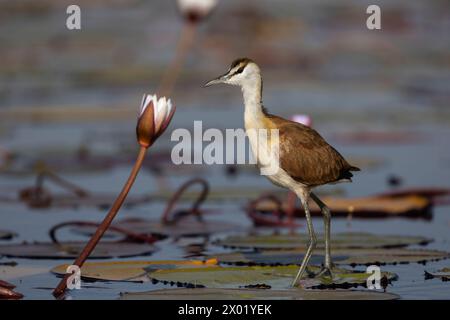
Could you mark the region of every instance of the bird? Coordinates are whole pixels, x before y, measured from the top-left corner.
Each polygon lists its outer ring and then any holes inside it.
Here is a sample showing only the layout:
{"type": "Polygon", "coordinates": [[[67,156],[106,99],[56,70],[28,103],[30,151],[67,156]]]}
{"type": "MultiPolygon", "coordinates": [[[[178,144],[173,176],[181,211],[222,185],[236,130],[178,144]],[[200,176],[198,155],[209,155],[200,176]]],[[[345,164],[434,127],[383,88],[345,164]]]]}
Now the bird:
{"type": "MultiPolygon", "coordinates": [[[[290,190],[296,194],[302,204],[306,218],[309,237],[309,242],[302,261],[292,284],[294,287],[303,278],[305,271],[312,277],[319,277],[326,276],[333,279],[333,271],[334,265],[331,259],[331,212],[327,206],[313,191],[316,187],[341,182],[352,182],[353,172],[361,170],[357,167],[350,165],[338,151],[333,147],[315,130],[303,124],[280,117],[268,112],[262,102],[263,81],[260,67],[252,60],[248,58],[239,58],[234,61],[226,73],[206,83],[206,87],[219,84],[228,84],[240,87],[243,95],[244,105],[244,123],[246,132],[253,130],[277,130],[278,134],[277,144],[278,170],[273,174],[265,176],[274,184],[290,190]],[[308,204],[310,198],[320,207],[323,216],[325,236],[325,258],[320,271],[314,274],[307,269],[308,264],[312,254],[317,245],[317,240],[312,221],[308,204]]],[[[261,154],[265,154],[255,150],[259,148],[270,148],[272,141],[268,135],[266,143],[260,143],[256,137],[248,134],[251,149],[259,167],[264,163],[261,154]]]]}

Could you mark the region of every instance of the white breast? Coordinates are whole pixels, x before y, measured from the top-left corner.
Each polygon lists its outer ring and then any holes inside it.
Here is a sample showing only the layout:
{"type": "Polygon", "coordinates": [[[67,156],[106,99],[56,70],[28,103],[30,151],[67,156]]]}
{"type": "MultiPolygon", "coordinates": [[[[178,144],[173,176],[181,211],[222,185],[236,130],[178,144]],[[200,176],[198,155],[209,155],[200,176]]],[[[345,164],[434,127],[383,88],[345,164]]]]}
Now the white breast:
{"type": "Polygon", "coordinates": [[[250,125],[246,125],[246,129],[253,155],[257,162],[257,165],[260,170],[261,174],[266,176],[271,182],[279,186],[293,190],[297,187],[302,187],[303,185],[291,178],[279,165],[279,154],[277,149],[271,149],[269,143],[263,140],[264,134],[258,136],[258,129],[255,127],[250,125]],[[262,170],[262,168],[266,168],[266,170],[262,170]]]}

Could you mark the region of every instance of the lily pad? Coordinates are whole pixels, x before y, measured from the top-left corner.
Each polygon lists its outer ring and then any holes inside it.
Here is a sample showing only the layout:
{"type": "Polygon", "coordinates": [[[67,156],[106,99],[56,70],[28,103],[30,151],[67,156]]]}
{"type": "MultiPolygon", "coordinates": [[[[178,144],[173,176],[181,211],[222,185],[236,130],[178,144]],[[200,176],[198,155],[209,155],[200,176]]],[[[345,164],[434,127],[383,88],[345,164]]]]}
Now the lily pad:
{"type": "MultiPolygon", "coordinates": [[[[86,244],[86,242],[80,242],[63,242],[58,244],[41,242],[33,243],[28,243],[5,245],[0,245],[0,256],[14,257],[34,259],[74,259],[78,256],[86,244]]],[[[150,254],[156,251],[156,247],[150,244],[145,244],[125,242],[100,242],[90,256],[93,259],[101,259],[119,257],[130,257],[150,254]]]]}
{"type": "MultiPolygon", "coordinates": [[[[333,263],[340,265],[349,265],[353,266],[360,265],[372,265],[401,264],[416,262],[417,263],[425,263],[429,261],[435,261],[447,258],[450,256],[447,252],[431,250],[393,249],[366,248],[364,249],[343,249],[332,250],[333,263]]],[[[284,250],[280,251],[270,250],[265,250],[256,252],[239,252],[216,254],[208,258],[215,258],[221,263],[236,265],[300,265],[305,252],[304,250],[284,250]]],[[[320,265],[324,260],[325,251],[321,248],[316,250],[311,258],[310,263],[320,265]]]]}
{"type": "MultiPolygon", "coordinates": [[[[299,266],[258,266],[236,267],[215,267],[172,269],[173,270],[161,269],[148,272],[148,277],[155,281],[161,282],[167,284],[189,287],[230,288],[267,288],[284,289],[289,288],[298,270],[299,266]]],[[[300,285],[304,288],[348,288],[366,285],[369,274],[360,271],[356,271],[334,268],[333,280],[327,277],[305,278],[300,281],[300,285]]],[[[382,272],[382,283],[386,285],[390,281],[394,280],[398,277],[392,273],[382,272]]],[[[316,266],[309,266],[311,272],[317,272],[321,269],[316,266]]]]}
{"type": "MultiPolygon", "coordinates": [[[[155,270],[162,269],[195,268],[213,267],[217,265],[217,260],[211,260],[203,261],[197,260],[163,260],[159,261],[122,261],[85,263],[81,269],[82,278],[87,279],[91,279],[107,281],[118,281],[141,282],[148,282],[149,280],[147,273],[155,270]]],[[[50,271],[59,275],[64,275],[68,266],[67,263],[63,265],[59,265],[50,271]]]]}
{"type": "Polygon", "coordinates": [[[443,280],[444,281],[450,281],[450,267],[446,267],[436,272],[429,272],[425,271],[425,278],[428,279],[435,278],[439,278],[443,280]]]}
{"type": "MultiPolygon", "coordinates": [[[[179,223],[167,224],[169,223],[163,223],[160,219],[156,220],[144,219],[126,219],[115,222],[113,225],[120,228],[130,230],[138,234],[149,234],[174,237],[193,236],[206,236],[211,234],[215,234],[232,231],[239,230],[239,225],[221,221],[208,221],[206,218],[201,221],[192,216],[188,216],[179,221],[179,223]]],[[[81,234],[90,235],[95,231],[95,227],[84,226],[82,227],[74,227],[73,230],[81,234]]],[[[111,236],[119,234],[112,231],[107,231],[106,235],[111,236]]]]}
{"type": "MultiPolygon", "coordinates": [[[[342,248],[398,248],[410,245],[424,245],[432,241],[432,239],[418,236],[382,235],[378,235],[366,233],[339,233],[331,236],[331,244],[333,249],[342,248]]],[[[215,244],[223,247],[249,249],[300,249],[305,250],[308,242],[308,236],[305,234],[284,234],[266,235],[262,234],[260,235],[236,236],[231,236],[222,240],[215,241],[215,244]]],[[[318,235],[318,248],[324,247],[323,235],[318,235]]]]}
{"type": "Polygon", "coordinates": [[[125,300],[389,300],[400,299],[397,295],[390,293],[362,290],[302,290],[298,289],[280,290],[242,289],[206,288],[197,288],[193,289],[185,288],[179,288],[175,289],[168,289],[140,292],[129,292],[121,293],[120,299],[125,300]]]}
{"type": "Polygon", "coordinates": [[[20,280],[26,277],[37,275],[40,275],[48,273],[48,269],[49,268],[37,265],[27,266],[19,266],[21,265],[14,266],[4,265],[0,265],[0,271],[1,279],[5,281],[11,281],[20,280]]]}
{"type": "MultiPolygon", "coordinates": [[[[354,217],[365,218],[396,217],[402,216],[407,217],[431,218],[431,209],[432,203],[428,198],[417,195],[405,195],[401,197],[396,197],[380,196],[376,196],[356,198],[348,198],[326,197],[322,199],[330,209],[334,217],[346,217],[350,215],[354,217]]],[[[254,208],[256,212],[274,212],[276,209],[276,204],[271,201],[262,201],[254,208]]],[[[315,202],[310,201],[310,211],[312,216],[322,216],[321,210],[315,202]]],[[[302,207],[295,207],[294,212],[296,217],[304,218],[304,211],[302,207]]],[[[289,209],[287,203],[283,203],[282,208],[285,212],[289,209]]]]}
{"type": "Polygon", "coordinates": [[[17,235],[13,232],[5,230],[0,230],[0,240],[9,240],[16,236],[17,235]]]}

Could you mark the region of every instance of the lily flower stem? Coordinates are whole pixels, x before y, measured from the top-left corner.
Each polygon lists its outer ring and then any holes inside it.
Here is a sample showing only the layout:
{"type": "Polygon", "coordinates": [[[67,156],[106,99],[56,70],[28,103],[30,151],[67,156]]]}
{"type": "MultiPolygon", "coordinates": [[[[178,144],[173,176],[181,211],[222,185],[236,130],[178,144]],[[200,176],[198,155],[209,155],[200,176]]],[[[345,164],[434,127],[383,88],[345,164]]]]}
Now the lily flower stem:
{"type": "Polygon", "coordinates": [[[189,21],[184,22],[180,37],[178,43],[175,56],[170,65],[165,71],[158,91],[157,92],[161,95],[169,96],[172,91],[181,69],[191,48],[194,41],[198,23],[194,21],[189,21]]]}
{"type": "MultiPolygon", "coordinates": [[[[106,216],[80,254],[73,264],[81,268],[86,260],[92,252],[110,225],[120,209],[130,190],[135,181],[135,180],[142,165],[146,154],[147,148],[141,146],[134,166],[123,188],[106,216]]],[[[67,287],[67,280],[71,274],[66,274],[55,289],[54,288],[53,294],[55,297],[59,297],[63,294],[67,287]]]]}

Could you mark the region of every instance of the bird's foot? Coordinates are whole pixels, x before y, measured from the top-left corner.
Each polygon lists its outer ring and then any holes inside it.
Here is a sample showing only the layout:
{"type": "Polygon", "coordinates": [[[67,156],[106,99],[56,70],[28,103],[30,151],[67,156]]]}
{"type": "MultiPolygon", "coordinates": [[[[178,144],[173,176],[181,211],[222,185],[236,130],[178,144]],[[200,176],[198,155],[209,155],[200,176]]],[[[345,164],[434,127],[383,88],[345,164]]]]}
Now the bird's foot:
{"type": "Polygon", "coordinates": [[[305,272],[308,278],[314,278],[316,275],[316,273],[312,271],[307,267],[305,270],[305,272]]]}
{"type": "Polygon", "coordinates": [[[333,273],[332,271],[334,267],[334,265],[330,265],[322,267],[320,271],[313,276],[315,278],[327,277],[328,278],[332,280],[333,278],[333,273]]]}

